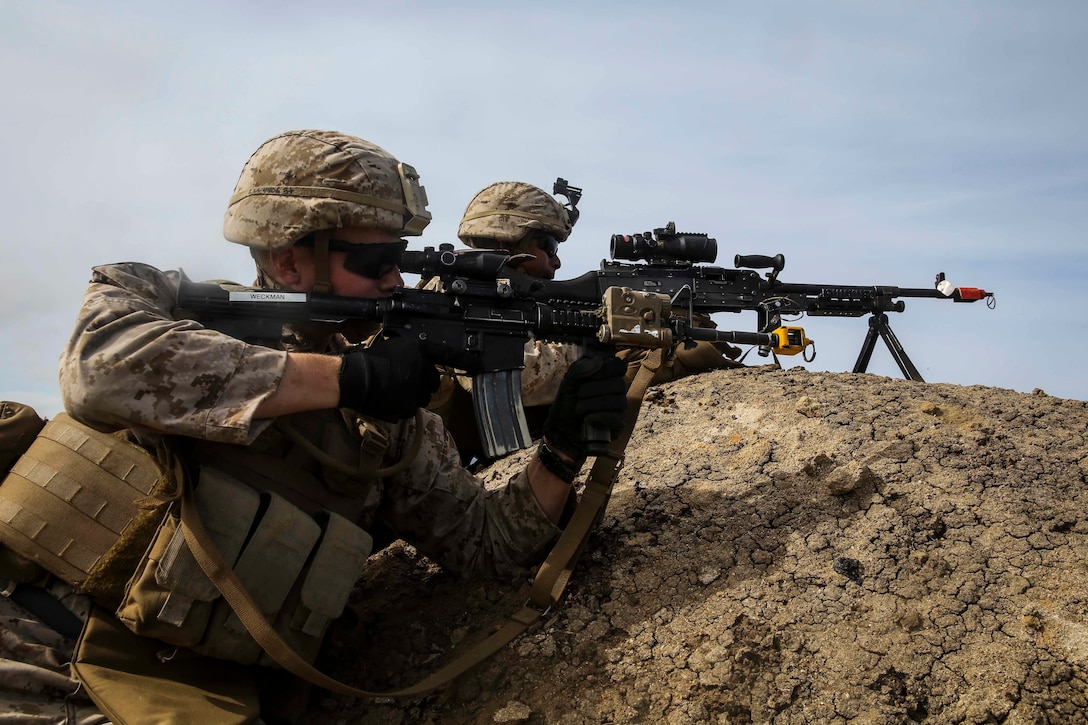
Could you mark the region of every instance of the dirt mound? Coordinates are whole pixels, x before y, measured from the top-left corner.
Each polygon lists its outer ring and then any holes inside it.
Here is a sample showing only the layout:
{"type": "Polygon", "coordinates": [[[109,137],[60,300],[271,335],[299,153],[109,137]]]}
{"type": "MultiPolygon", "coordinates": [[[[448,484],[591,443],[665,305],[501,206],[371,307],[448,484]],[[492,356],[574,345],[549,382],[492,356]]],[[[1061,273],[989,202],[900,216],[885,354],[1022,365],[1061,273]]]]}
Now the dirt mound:
{"type": "MultiPolygon", "coordinates": [[[[701,375],[650,389],[613,500],[572,581],[565,602],[547,621],[463,679],[425,698],[372,702],[320,694],[313,704],[313,722],[450,723],[1000,723],[1088,723],[1088,403],[990,388],[916,383],[874,376],[750,368],[701,375]]],[[[356,619],[337,628],[322,667],[360,686],[379,689],[411,684],[515,610],[524,600],[524,582],[462,582],[438,570],[401,544],[380,554],[352,599],[356,619]]],[[[498,482],[525,463],[525,452],[485,470],[485,478],[498,482]]]]}

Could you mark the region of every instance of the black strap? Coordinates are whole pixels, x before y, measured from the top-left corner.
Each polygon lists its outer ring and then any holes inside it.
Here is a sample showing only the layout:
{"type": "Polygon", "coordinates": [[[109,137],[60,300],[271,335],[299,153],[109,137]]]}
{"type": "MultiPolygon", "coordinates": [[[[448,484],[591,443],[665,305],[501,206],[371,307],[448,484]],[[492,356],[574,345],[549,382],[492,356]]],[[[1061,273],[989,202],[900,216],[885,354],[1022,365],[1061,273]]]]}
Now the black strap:
{"type": "Polygon", "coordinates": [[[0,577],[0,587],[9,599],[61,635],[73,639],[78,638],[83,628],[83,621],[67,608],[55,597],[45,589],[31,584],[19,584],[0,577]]]}

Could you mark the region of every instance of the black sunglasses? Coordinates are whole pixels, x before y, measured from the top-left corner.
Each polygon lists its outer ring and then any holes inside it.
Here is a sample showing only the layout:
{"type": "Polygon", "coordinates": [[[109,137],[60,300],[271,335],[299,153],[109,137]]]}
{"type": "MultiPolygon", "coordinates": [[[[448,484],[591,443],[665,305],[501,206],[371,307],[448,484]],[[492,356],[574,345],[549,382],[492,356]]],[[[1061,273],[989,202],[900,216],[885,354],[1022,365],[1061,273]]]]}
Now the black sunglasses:
{"type": "MultiPolygon", "coordinates": [[[[408,244],[407,240],[384,243],[353,243],[342,240],[330,239],[328,243],[330,251],[346,252],[344,268],[353,273],[372,279],[380,279],[399,266],[403,254],[408,244]]],[[[297,246],[313,247],[314,239],[311,235],[297,241],[297,246]]]]}
{"type": "Polygon", "coordinates": [[[540,250],[545,253],[548,257],[553,257],[557,256],[558,249],[560,241],[551,235],[537,236],[537,244],[540,250]]]}

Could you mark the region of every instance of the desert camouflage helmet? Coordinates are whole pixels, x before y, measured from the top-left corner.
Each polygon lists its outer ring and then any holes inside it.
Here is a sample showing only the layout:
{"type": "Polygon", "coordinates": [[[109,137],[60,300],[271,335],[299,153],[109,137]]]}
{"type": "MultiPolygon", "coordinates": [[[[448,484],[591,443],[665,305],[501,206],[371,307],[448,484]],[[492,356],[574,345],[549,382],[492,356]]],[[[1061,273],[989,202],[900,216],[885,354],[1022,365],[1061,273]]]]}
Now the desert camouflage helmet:
{"type": "Polygon", "coordinates": [[[242,170],[224,218],[224,235],[228,240],[254,248],[274,251],[288,247],[312,232],[351,226],[381,229],[404,235],[419,235],[430,221],[425,192],[414,169],[400,162],[381,147],[356,137],[331,131],[299,130],[281,134],[266,141],[252,155],[242,170]]]}
{"type": "Polygon", "coordinates": [[[546,231],[562,242],[569,236],[572,226],[571,218],[566,208],[554,197],[538,187],[522,182],[497,182],[486,187],[475,195],[466,208],[458,229],[458,237],[467,245],[473,247],[495,246],[520,240],[531,230],[546,231]]]}

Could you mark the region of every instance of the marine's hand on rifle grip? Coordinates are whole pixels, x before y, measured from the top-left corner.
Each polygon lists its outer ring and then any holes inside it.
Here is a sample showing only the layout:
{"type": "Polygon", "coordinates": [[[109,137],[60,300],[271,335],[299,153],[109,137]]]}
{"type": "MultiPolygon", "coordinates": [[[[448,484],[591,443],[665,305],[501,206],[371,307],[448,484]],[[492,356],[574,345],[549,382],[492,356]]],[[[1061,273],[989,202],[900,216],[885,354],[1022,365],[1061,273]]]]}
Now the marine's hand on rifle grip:
{"type": "Polygon", "coordinates": [[[440,378],[436,365],[444,365],[475,373],[479,362],[467,353],[442,345],[406,336],[398,336],[377,340],[368,347],[355,349],[342,356],[339,376],[340,390],[339,406],[350,408],[364,414],[391,422],[412,417],[417,409],[426,405],[439,386],[440,378]]]}
{"type": "Polygon", "coordinates": [[[588,456],[605,452],[613,436],[623,428],[626,412],[626,364],[613,355],[605,357],[582,357],[573,364],[564,376],[544,427],[544,435],[551,448],[579,462],[588,456]]]}

